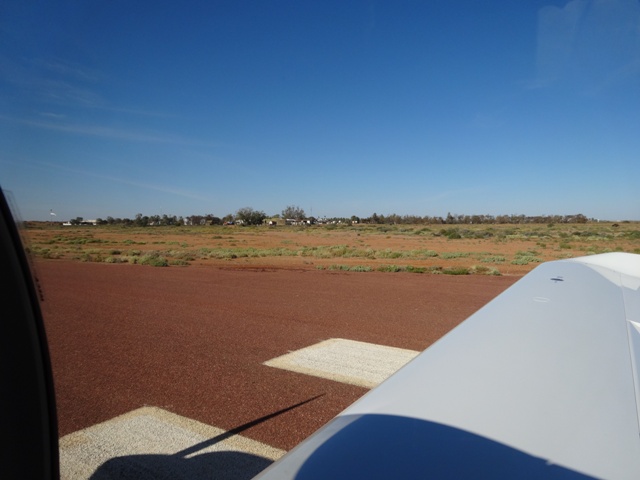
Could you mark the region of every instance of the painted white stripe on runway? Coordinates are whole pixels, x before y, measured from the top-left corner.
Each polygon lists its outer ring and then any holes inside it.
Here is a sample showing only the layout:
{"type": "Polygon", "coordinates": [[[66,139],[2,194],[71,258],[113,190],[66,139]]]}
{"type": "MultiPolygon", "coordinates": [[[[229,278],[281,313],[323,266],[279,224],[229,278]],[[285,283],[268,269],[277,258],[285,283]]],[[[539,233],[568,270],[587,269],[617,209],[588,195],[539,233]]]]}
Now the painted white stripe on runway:
{"type": "Polygon", "coordinates": [[[319,343],[264,362],[264,365],[319,377],[369,388],[375,387],[419,354],[421,352],[344,339],[330,339],[319,343]]]}
{"type": "Polygon", "coordinates": [[[68,435],[60,439],[60,461],[61,479],[93,479],[98,480],[122,478],[151,479],[186,479],[233,478],[250,479],[274,461],[284,455],[284,451],[238,435],[224,437],[225,431],[172,413],[155,407],[143,407],[108,421],[68,435]]]}

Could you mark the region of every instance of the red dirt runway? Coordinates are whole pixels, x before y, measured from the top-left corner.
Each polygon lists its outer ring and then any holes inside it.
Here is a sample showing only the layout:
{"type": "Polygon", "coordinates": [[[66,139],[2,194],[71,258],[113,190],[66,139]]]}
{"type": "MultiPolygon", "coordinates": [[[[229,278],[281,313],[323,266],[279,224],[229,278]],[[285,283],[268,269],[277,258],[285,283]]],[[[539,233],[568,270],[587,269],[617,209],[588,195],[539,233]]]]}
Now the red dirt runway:
{"type": "Polygon", "coordinates": [[[36,266],[45,296],[43,308],[54,372],[60,437],[149,404],[228,430],[319,395],[316,399],[245,430],[241,434],[288,451],[368,390],[362,388],[264,366],[262,362],[329,338],[343,338],[421,351],[517,280],[519,277],[462,276],[275,270],[228,270],[210,267],[165,268],[42,260],[36,266]]]}

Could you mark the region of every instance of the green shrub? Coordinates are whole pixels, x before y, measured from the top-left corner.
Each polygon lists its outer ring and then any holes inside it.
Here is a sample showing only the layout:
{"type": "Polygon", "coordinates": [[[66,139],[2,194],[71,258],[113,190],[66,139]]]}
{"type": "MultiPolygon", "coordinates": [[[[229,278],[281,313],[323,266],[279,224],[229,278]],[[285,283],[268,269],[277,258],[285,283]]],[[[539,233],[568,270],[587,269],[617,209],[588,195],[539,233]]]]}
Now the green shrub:
{"type": "Polygon", "coordinates": [[[109,256],[104,259],[105,264],[106,263],[110,263],[112,264],[121,263],[126,260],[124,260],[118,257],[110,256],[109,256]]]}
{"type": "Polygon", "coordinates": [[[393,265],[380,265],[377,269],[377,271],[384,272],[399,272],[403,270],[403,266],[393,265]]]}
{"type": "Polygon", "coordinates": [[[449,239],[459,239],[463,238],[458,229],[456,228],[451,228],[447,229],[441,229],[439,233],[443,236],[447,237],[449,239]]]}
{"type": "Polygon", "coordinates": [[[519,251],[515,254],[515,258],[512,260],[511,264],[516,265],[527,265],[530,263],[539,263],[542,261],[539,257],[535,256],[538,255],[538,252],[534,250],[527,251],[519,251]]]}
{"type": "Polygon", "coordinates": [[[148,265],[158,267],[165,267],[169,265],[167,259],[159,255],[158,252],[150,252],[140,257],[137,263],[141,265],[148,265]]]}
{"type": "MultiPolygon", "coordinates": [[[[364,272],[368,272],[372,270],[372,268],[368,266],[357,265],[355,266],[343,265],[333,264],[328,267],[328,270],[339,270],[343,271],[364,272]]],[[[322,266],[318,266],[317,269],[323,269],[322,266]]]]}
{"type": "Polygon", "coordinates": [[[535,257],[528,257],[520,256],[522,257],[517,257],[512,260],[511,264],[516,265],[527,265],[533,261],[537,261],[537,262],[541,261],[539,259],[535,259],[535,257]]]}
{"type": "Polygon", "coordinates": [[[471,267],[470,272],[472,274],[486,275],[490,275],[501,276],[500,272],[496,269],[481,265],[479,266],[475,265],[471,267]]]}
{"type": "Polygon", "coordinates": [[[402,252],[397,251],[393,251],[389,249],[384,249],[386,250],[378,251],[375,255],[379,258],[385,258],[394,259],[399,258],[403,256],[402,252]]]}
{"type": "Polygon", "coordinates": [[[441,259],[446,259],[465,258],[471,255],[467,252],[445,252],[439,255],[441,259]]]}
{"type": "Polygon", "coordinates": [[[357,265],[355,266],[350,267],[349,271],[360,272],[368,272],[372,271],[372,267],[368,266],[357,265]]]}
{"type": "Polygon", "coordinates": [[[90,254],[85,252],[78,256],[74,258],[83,262],[93,262],[94,260],[93,256],[90,254]]]}
{"type": "Polygon", "coordinates": [[[470,274],[470,272],[468,268],[464,267],[450,267],[442,269],[442,273],[444,274],[451,275],[466,275],[470,274]]]}
{"type": "Polygon", "coordinates": [[[406,269],[407,272],[412,273],[423,273],[427,270],[426,269],[425,267],[421,267],[407,266],[406,269]]]}
{"type": "Polygon", "coordinates": [[[491,238],[495,236],[495,231],[491,228],[487,228],[489,229],[474,231],[476,232],[469,232],[472,237],[472,238],[481,239],[486,239],[491,238]]]}

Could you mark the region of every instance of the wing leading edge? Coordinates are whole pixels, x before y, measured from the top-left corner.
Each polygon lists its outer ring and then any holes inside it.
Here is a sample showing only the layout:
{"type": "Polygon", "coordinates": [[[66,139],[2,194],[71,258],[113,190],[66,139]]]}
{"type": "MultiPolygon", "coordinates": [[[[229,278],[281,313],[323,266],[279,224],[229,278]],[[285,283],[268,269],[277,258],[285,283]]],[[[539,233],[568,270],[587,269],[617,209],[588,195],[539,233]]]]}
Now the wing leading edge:
{"type": "Polygon", "coordinates": [[[640,255],[612,253],[542,264],[341,414],[267,470],[258,478],[373,478],[433,476],[439,478],[481,477],[502,478],[640,478],[639,376],[640,360],[640,255]]]}

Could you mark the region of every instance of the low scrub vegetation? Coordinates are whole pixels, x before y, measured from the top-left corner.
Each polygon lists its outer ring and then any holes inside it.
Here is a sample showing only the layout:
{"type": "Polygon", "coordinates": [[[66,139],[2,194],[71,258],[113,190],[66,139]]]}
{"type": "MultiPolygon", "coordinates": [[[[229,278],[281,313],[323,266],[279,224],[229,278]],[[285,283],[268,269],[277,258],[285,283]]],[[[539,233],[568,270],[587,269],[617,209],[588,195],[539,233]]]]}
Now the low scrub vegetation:
{"type": "Polygon", "coordinates": [[[434,225],[386,224],[345,224],[288,227],[200,225],[188,226],[181,225],[145,227],[116,225],[63,227],[49,224],[32,224],[23,231],[30,255],[47,260],[65,259],[86,262],[123,263],[158,266],[184,266],[192,264],[245,266],[262,265],[354,272],[397,272],[460,275],[524,274],[542,261],[617,251],[640,253],[640,222],[615,224],[590,222],[582,223],[549,222],[545,224],[466,224],[458,223],[434,225]]]}

